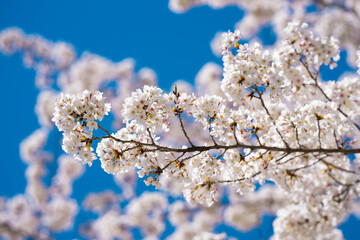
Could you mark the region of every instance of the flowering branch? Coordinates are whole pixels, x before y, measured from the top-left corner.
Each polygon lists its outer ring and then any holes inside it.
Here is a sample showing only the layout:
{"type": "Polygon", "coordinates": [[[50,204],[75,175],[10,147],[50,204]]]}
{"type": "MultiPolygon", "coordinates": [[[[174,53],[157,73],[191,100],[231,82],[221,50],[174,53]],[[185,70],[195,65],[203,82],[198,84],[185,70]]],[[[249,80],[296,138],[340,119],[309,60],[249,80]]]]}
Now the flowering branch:
{"type": "Polygon", "coordinates": [[[162,152],[192,153],[193,152],[203,152],[213,150],[217,150],[224,149],[222,150],[245,148],[243,149],[258,150],[264,150],[277,152],[292,153],[341,153],[345,155],[360,153],[360,148],[352,149],[340,149],[336,148],[332,149],[316,148],[298,148],[276,147],[261,145],[251,145],[243,144],[239,143],[231,145],[222,145],[216,144],[209,146],[198,146],[194,145],[186,148],[175,148],[163,146],[153,143],[145,143],[132,140],[125,140],[117,138],[113,136],[106,130],[99,125],[99,128],[107,133],[109,135],[99,138],[92,138],[95,139],[99,139],[110,138],[116,141],[123,143],[133,143],[139,146],[144,147],[144,152],[149,150],[154,151],[154,150],[162,152]],[[150,147],[152,149],[146,149],[146,147],[150,147]]]}
{"type": "MultiPolygon", "coordinates": [[[[359,127],[356,123],[357,110],[357,93],[353,91],[345,113],[329,93],[339,91],[335,83],[322,86],[319,79],[321,67],[339,59],[339,48],[334,38],[316,38],[307,29],[307,25],[295,22],[286,27],[287,38],[276,52],[271,53],[259,44],[252,46],[238,44],[240,33],[225,33],[222,45],[224,65],[224,77],[221,82],[222,96],[214,95],[197,96],[176,90],[166,94],[159,88],[146,85],[132,93],[124,102],[121,113],[125,126],[115,133],[109,131],[99,123],[111,109],[100,92],[85,91],[78,94],[63,94],[57,101],[53,120],[64,136],[63,149],[84,163],[91,165],[92,161],[99,158],[102,167],[108,174],[124,174],[136,168],[140,178],[145,177],[145,183],[161,188],[165,186],[163,181],[174,181],[181,186],[185,198],[188,202],[210,206],[219,199],[223,187],[233,188],[241,194],[254,191],[256,182],[272,181],[293,196],[290,209],[284,217],[280,217],[275,221],[284,221],[292,216],[290,211],[305,208],[307,221],[300,221],[301,228],[313,224],[329,224],[334,227],[334,222],[329,223],[327,219],[341,209],[346,212],[346,204],[356,198],[360,181],[359,177],[358,160],[350,161],[348,155],[360,153],[360,148],[356,144],[359,127]],[[185,142],[179,139],[174,147],[166,143],[166,137],[175,133],[184,137],[185,142]],[[321,212],[321,221],[311,217],[311,211],[321,212]],[[99,137],[92,135],[97,128],[107,135],[99,137]],[[314,210],[312,198],[321,204],[318,210],[314,210]],[[306,86],[314,86],[317,91],[313,92],[306,86]],[[174,120],[179,123],[180,128],[174,128],[174,120]],[[210,135],[205,141],[199,136],[210,135]],[[318,70],[313,74],[311,67],[318,70]],[[331,207],[323,208],[329,202],[331,207]],[[97,143],[96,150],[91,147],[97,143]],[[190,138],[189,129],[193,131],[190,138]]],[[[345,84],[356,84],[355,80],[345,84]]]]}

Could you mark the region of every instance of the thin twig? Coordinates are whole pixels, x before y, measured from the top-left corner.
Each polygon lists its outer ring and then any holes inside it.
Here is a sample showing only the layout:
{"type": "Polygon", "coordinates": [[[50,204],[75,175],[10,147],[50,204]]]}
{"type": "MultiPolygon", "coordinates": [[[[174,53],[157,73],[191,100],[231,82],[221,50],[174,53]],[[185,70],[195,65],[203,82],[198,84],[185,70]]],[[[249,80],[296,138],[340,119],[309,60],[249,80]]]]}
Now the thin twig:
{"type": "Polygon", "coordinates": [[[331,171],[330,173],[328,170],[327,175],[332,179],[338,184],[346,187],[353,186],[353,184],[349,184],[343,183],[334,177],[331,173],[331,171]]]}
{"type": "Polygon", "coordinates": [[[209,132],[209,136],[210,134],[211,139],[215,146],[217,146],[218,145],[211,133],[211,118],[209,118],[208,122],[209,126],[208,130],[209,132]]]}
{"type": "Polygon", "coordinates": [[[319,158],[318,160],[313,162],[314,163],[309,164],[293,169],[287,169],[287,171],[294,173],[294,172],[304,169],[308,168],[316,164],[321,161],[319,158]]]}
{"type": "Polygon", "coordinates": [[[267,114],[272,122],[272,123],[275,127],[276,131],[279,135],[282,140],[287,148],[289,148],[289,146],[280,132],[277,126],[275,121],[271,115],[267,107],[266,106],[264,101],[262,97],[262,92],[261,94],[257,87],[255,87],[255,91],[258,93],[260,101],[262,106],[265,110],[267,114]]]}
{"type": "Polygon", "coordinates": [[[155,145],[155,142],[153,138],[149,128],[146,129],[153,144],[154,143],[155,145]]]}
{"type": "Polygon", "coordinates": [[[299,137],[298,130],[294,123],[292,123],[292,125],[295,129],[295,131],[297,143],[300,149],[301,148],[303,147],[300,143],[299,137]]]}
{"type": "Polygon", "coordinates": [[[194,146],[194,145],[190,139],[185,129],[181,115],[181,112],[176,108],[178,112],[177,111],[178,115],[177,113],[179,119],[182,131],[184,134],[190,145],[190,146],[194,146]]]}
{"type": "Polygon", "coordinates": [[[321,143],[321,131],[320,124],[320,120],[321,119],[317,118],[317,122],[318,132],[318,138],[319,148],[321,149],[322,148],[321,143]]]}
{"type": "Polygon", "coordinates": [[[322,159],[321,158],[321,162],[322,162],[329,167],[330,165],[333,169],[334,168],[338,170],[353,174],[356,174],[356,172],[351,170],[346,169],[335,165],[322,159]]]}

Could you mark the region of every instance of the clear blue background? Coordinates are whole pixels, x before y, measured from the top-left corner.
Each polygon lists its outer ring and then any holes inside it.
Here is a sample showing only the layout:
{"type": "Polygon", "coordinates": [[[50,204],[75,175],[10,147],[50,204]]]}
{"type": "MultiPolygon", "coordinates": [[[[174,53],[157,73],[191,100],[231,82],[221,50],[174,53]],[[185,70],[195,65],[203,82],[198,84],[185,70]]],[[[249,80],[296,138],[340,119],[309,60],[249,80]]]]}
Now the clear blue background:
{"type": "MultiPolygon", "coordinates": [[[[90,51],[115,61],[130,57],[136,60],[137,70],[143,67],[149,67],[156,71],[161,89],[168,90],[174,81],[182,79],[192,83],[196,74],[205,63],[212,61],[221,64],[221,59],[213,55],[210,48],[210,42],[216,32],[221,31],[233,30],[234,24],[244,15],[237,7],[230,7],[216,11],[207,7],[196,8],[184,14],[179,15],[171,12],[168,8],[168,0],[136,0],[132,1],[110,0],[99,1],[91,0],[64,0],[60,1],[42,0],[14,0],[8,1],[0,0],[0,30],[14,26],[21,28],[27,33],[35,33],[53,41],[63,40],[75,46],[79,56],[83,51],[90,51]]],[[[0,176],[0,195],[10,197],[24,192],[26,183],[24,173],[26,165],[19,158],[19,143],[39,127],[34,109],[38,92],[34,83],[35,72],[24,68],[19,55],[8,57],[0,54],[0,85],[2,102],[0,124],[2,128],[0,140],[1,159],[0,176]]],[[[73,195],[80,203],[86,194],[90,192],[96,192],[111,188],[118,190],[111,177],[100,168],[99,164],[95,164],[92,168],[88,168],[84,176],[75,182],[73,195]]],[[[360,221],[352,216],[351,220],[342,226],[346,239],[359,239],[357,230],[360,226],[360,221]]],[[[227,227],[219,226],[218,231],[228,231],[229,235],[245,239],[259,239],[257,229],[245,235],[240,235],[227,227]]],[[[87,218],[88,214],[81,214],[76,220],[75,229],[66,233],[55,236],[59,239],[65,239],[79,237],[77,232],[76,225],[87,218]]],[[[61,151],[58,141],[60,137],[58,133],[53,133],[50,137],[51,145],[47,148],[54,149],[58,155],[61,151]]],[[[264,232],[269,226],[270,218],[266,218],[263,228],[264,232]]],[[[260,34],[271,38],[270,42],[274,40],[268,30],[260,34]]],[[[141,183],[136,192],[140,192],[145,188],[141,183]]],[[[52,168],[49,174],[53,174],[52,168]]]]}

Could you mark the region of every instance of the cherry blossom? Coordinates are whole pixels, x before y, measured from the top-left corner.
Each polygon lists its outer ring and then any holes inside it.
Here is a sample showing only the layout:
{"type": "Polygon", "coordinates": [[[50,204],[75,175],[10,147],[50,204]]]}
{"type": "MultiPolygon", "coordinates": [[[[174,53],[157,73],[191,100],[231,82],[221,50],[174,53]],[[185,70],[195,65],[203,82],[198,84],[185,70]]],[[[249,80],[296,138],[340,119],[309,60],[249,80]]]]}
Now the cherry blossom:
{"type": "Polygon", "coordinates": [[[240,231],[248,231],[260,225],[264,214],[274,216],[272,239],[344,239],[343,233],[338,228],[350,214],[359,215],[360,173],[360,85],[359,69],[330,81],[322,80],[322,70],[336,68],[342,50],[347,50],[350,64],[360,66],[360,38],[358,33],[359,5],[356,1],[313,1],[169,0],[170,10],[180,13],[196,6],[207,5],[216,8],[234,5],[246,10],[245,16],[232,32],[218,33],[212,43],[213,51],[222,57],[223,66],[212,63],[205,64],[196,76],[194,86],[181,80],[174,83],[169,92],[157,87],[157,76],[153,70],[144,68],[135,73],[134,61],[130,59],[115,62],[90,52],[83,53],[77,58],[74,48],[68,43],[49,41],[37,35],[25,34],[21,29],[11,28],[0,32],[0,51],[8,55],[20,52],[27,67],[36,69],[36,84],[40,91],[35,109],[41,127],[20,144],[20,155],[27,167],[25,174],[27,181],[25,192],[11,198],[0,198],[0,236],[9,239],[47,239],[54,233],[70,230],[79,211],[90,211],[93,216],[80,226],[81,235],[93,239],[132,239],[134,231],[139,233],[143,239],[157,239],[162,237],[169,223],[175,228],[166,239],[233,239],[216,229],[219,225],[224,224],[240,231]],[[85,172],[84,164],[91,166],[96,159],[106,173],[114,175],[114,182],[122,189],[90,193],[85,197],[81,208],[71,196],[76,189],[73,182],[85,172]],[[55,156],[47,148],[53,123],[62,135],[62,149],[69,155],[55,156]],[[277,35],[276,43],[270,48],[254,38],[259,30],[270,24],[277,35]],[[158,191],[139,194],[136,190],[139,177],[150,189],[153,185],[158,191]],[[112,130],[106,123],[110,114],[114,116],[112,130]],[[56,164],[56,169],[49,177],[48,164],[56,164]],[[306,12],[310,5],[318,10],[312,13],[306,12]],[[115,89],[106,85],[114,83],[115,89]]]}

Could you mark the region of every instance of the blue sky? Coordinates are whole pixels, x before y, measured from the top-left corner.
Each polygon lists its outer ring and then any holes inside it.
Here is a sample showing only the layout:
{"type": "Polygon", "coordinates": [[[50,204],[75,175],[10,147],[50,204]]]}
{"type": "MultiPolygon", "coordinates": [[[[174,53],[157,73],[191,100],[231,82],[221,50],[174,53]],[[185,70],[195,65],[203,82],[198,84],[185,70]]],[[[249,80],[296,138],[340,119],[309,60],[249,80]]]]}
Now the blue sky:
{"type": "MultiPolygon", "coordinates": [[[[196,74],[205,63],[212,61],[221,64],[221,59],[213,55],[210,48],[210,42],[216,32],[221,31],[233,30],[234,24],[244,15],[238,8],[232,7],[216,11],[207,7],[196,8],[184,14],[174,14],[168,8],[168,0],[138,0],[134,1],[108,0],[103,1],[87,0],[64,0],[60,1],[38,0],[14,0],[8,1],[0,0],[0,30],[14,26],[21,28],[27,33],[35,33],[53,41],[61,40],[73,44],[79,55],[84,51],[90,51],[115,61],[120,61],[129,57],[136,59],[136,70],[145,67],[152,68],[157,73],[160,87],[168,90],[174,81],[182,79],[192,83],[196,74]]],[[[0,195],[11,197],[16,194],[24,192],[26,182],[24,175],[25,165],[21,161],[19,155],[19,143],[39,127],[34,111],[38,91],[35,87],[34,80],[35,74],[33,70],[25,69],[19,55],[8,57],[0,54],[0,73],[1,95],[3,100],[1,118],[2,134],[0,145],[2,155],[0,173],[0,195]]],[[[90,191],[96,192],[109,188],[117,189],[111,177],[102,170],[98,164],[91,168],[87,168],[86,174],[74,184],[75,197],[80,200],[90,191]]],[[[353,218],[343,226],[346,239],[357,239],[355,228],[360,226],[360,220],[353,218]]],[[[61,150],[58,146],[59,134],[55,133],[51,137],[51,149],[61,150]]],[[[65,235],[61,235],[57,238],[77,237],[75,230],[65,235]]],[[[253,232],[245,239],[251,239],[256,237],[257,232],[253,232]]]]}

